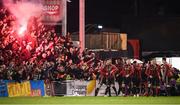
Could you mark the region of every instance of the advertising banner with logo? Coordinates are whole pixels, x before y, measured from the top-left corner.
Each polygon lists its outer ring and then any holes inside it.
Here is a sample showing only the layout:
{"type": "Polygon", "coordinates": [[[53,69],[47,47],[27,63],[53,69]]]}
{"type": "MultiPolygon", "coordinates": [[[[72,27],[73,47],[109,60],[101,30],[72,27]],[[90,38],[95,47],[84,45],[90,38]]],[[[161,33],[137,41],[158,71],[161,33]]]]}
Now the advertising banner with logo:
{"type": "Polygon", "coordinates": [[[86,91],[86,96],[95,96],[96,82],[96,80],[92,80],[87,82],[86,91]]]}
{"type": "Polygon", "coordinates": [[[63,13],[65,7],[64,6],[64,0],[23,0],[20,2],[29,2],[34,4],[41,7],[39,7],[41,10],[40,9],[41,13],[41,19],[43,23],[43,24],[48,25],[60,25],[62,24],[61,20],[63,19],[64,13],[64,11],[63,13]]]}
{"type": "MultiPolygon", "coordinates": [[[[96,80],[87,81],[75,80],[68,80],[64,81],[53,81],[50,83],[49,84],[50,87],[48,87],[49,91],[48,89],[49,94],[46,94],[50,96],[56,95],[54,96],[94,96],[95,94],[96,84],[96,80]]],[[[28,96],[45,96],[45,86],[44,81],[39,80],[35,81],[22,81],[19,83],[20,82],[10,81],[6,80],[8,81],[1,81],[0,84],[0,97],[11,97],[28,96]]],[[[103,92],[103,87],[102,90],[103,92]]],[[[104,92],[100,93],[101,94],[104,92]]]]}
{"type": "Polygon", "coordinates": [[[8,95],[9,97],[24,96],[31,96],[31,90],[30,81],[25,81],[20,83],[16,82],[8,82],[7,86],[8,90],[8,95]]]}
{"type": "Polygon", "coordinates": [[[7,97],[8,95],[7,85],[7,81],[1,80],[0,81],[0,97],[7,97]]]}
{"type": "Polygon", "coordinates": [[[67,96],[94,96],[96,84],[96,80],[87,81],[75,80],[69,80],[65,81],[67,82],[67,96]]]}
{"type": "Polygon", "coordinates": [[[40,80],[35,80],[37,81],[30,81],[31,89],[31,96],[45,96],[45,90],[44,85],[44,81],[40,80]]]}

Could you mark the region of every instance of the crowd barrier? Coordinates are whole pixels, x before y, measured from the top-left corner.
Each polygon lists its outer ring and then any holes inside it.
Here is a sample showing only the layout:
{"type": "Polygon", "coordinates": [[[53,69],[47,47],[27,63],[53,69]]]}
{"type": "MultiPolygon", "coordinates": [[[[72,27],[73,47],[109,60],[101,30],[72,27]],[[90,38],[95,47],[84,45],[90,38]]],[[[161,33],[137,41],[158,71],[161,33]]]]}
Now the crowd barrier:
{"type": "MultiPolygon", "coordinates": [[[[95,96],[95,90],[98,86],[99,88],[99,81],[97,80],[86,81],[80,80],[73,80],[57,81],[53,81],[49,82],[41,80],[27,81],[21,81],[20,83],[18,82],[6,80],[0,80],[0,97],[9,97],[32,96],[30,97],[35,96],[95,96]]],[[[97,96],[104,96],[106,88],[106,86],[104,85],[102,85],[99,91],[97,96]]],[[[174,91],[175,93],[175,95],[180,95],[180,85],[178,85],[178,91],[174,91]]],[[[115,82],[115,86],[118,91],[119,87],[119,86],[117,82],[115,82]]],[[[111,94],[113,96],[115,96],[115,93],[112,89],[111,94]]]]}
{"type": "MultiPolygon", "coordinates": [[[[95,96],[95,89],[100,86],[97,85],[99,85],[99,81],[97,80],[86,81],[80,80],[68,80],[64,81],[60,81],[62,82],[56,81],[52,81],[50,85],[51,85],[51,90],[53,90],[52,94],[50,95],[55,96],[95,96]]],[[[104,96],[106,88],[106,86],[104,85],[102,85],[98,93],[98,96],[104,96]]],[[[115,81],[115,86],[118,90],[119,86],[117,82],[116,83],[115,81]]],[[[111,92],[112,96],[115,96],[116,95],[114,91],[111,92]]]]}
{"type": "Polygon", "coordinates": [[[0,97],[11,97],[26,96],[45,96],[45,94],[44,81],[39,80],[35,81],[21,81],[20,83],[15,81],[5,80],[1,80],[0,83],[0,97]]]}
{"type": "Polygon", "coordinates": [[[96,80],[86,81],[76,80],[72,80],[58,81],[46,82],[42,80],[26,81],[21,81],[20,83],[15,81],[5,80],[1,80],[0,83],[0,97],[12,97],[29,96],[94,96],[95,90],[97,84],[96,80]]]}
{"type": "MultiPolygon", "coordinates": [[[[53,96],[94,96],[95,94],[96,82],[97,84],[96,80],[87,81],[75,80],[67,80],[63,81],[53,81],[49,84],[46,84],[46,89],[47,87],[47,86],[51,87],[51,94],[48,95],[53,96]]],[[[50,93],[46,90],[46,94],[50,93]]]]}
{"type": "MultiPolygon", "coordinates": [[[[86,81],[78,80],[71,80],[59,81],[55,81],[47,82],[42,80],[30,81],[21,81],[21,83],[13,81],[6,80],[2,80],[1,82],[0,80],[0,97],[9,97],[28,96],[94,96],[95,94],[95,90],[98,85],[99,81],[97,80],[86,81]]],[[[106,86],[103,85],[100,89],[98,95],[98,96],[102,96],[104,95],[106,86]]],[[[118,88],[118,84],[116,82],[116,88],[118,88]]],[[[114,91],[112,91],[112,95],[115,95],[114,91]]]]}
{"type": "Polygon", "coordinates": [[[6,86],[7,81],[0,80],[0,97],[7,97],[8,95],[7,88],[7,84],[6,86]]]}

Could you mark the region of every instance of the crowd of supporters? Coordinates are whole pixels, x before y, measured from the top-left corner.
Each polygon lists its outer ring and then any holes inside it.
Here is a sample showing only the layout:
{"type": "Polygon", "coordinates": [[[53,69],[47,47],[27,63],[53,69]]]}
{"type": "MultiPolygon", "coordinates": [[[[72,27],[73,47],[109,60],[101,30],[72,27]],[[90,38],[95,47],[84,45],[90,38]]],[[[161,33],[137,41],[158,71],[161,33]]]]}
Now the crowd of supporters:
{"type": "Polygon", "coordinates": [[[43,25],[37,18],[33,17],[30,19],[28,27],[26,32],[22,35],[18,35],[16,24],[16,18],[5,9],[1,9],[0,12],[0,50],[0,79],[13,80],[38,80],[42,79],[49,80],[62,80],[67,78],[72,79],[80,79],[85,78],[86,72],[82,68],[85,62],[91,62],[89,61],[95,58],[94,53],[86,51],[80,52],[80,47],[74,47],[69,35],[65,36],[58,36],[55,31],[53,27],[48,27],[43,25]]]}
{"type": "Polygon", "coordinates": [[[130,94],[138,95],[143,93],[143,95],[160,95],[160,89],[163,90],[163,85],[165,89],[164,88],[165,93],[170,94],[170,87],[176,87],[174,82],[178,77],[179,72],[164,61],[163,65],[159,65],[153,60],[147,63],[140,64],[135,62],[131,62],[127,59],[121,59],[123,58],[112,60],[111,64],[107,64],[108,60],[101,60],[96,58],[95,53],[87,50],[87,49],[81,52],[79,47],[74,46],[71,39],[70,35],[63,36],[57,35],[53,27],[46,26],[45,27],[37,17],[32,17],[29,21],[27,28],[23,36],[18,34],[17,29],[17,22],[15,17],[4,8],[0,9],[0,79],[7,80],[16,80],[17,82],[21,82],[21,80],[45,80],[47,81],[76,79],[81,80],[89,80],[96,79],[100,81],[100,86],[96,89],[97,95],[99,89],[104,83],[107,87],[107,93],[110,89],[111,85],[115,91],[116,95],[122,94],[125,95],[132,95],[130,94]],[[114,81],[116,81],[120,84],[117,92],[114,85],[114,81]]]}

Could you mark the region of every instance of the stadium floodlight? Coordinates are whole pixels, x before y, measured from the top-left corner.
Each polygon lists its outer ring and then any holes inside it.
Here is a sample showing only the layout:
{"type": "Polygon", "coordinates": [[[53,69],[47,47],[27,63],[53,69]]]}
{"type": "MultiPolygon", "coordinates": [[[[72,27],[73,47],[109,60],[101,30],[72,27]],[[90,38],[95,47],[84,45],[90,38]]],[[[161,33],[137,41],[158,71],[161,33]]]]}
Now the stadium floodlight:
{"type": "Polygon", "coordinates": [[[98,25],[98,29],[102,29],[104,27],[102,25],[98,25]]]}

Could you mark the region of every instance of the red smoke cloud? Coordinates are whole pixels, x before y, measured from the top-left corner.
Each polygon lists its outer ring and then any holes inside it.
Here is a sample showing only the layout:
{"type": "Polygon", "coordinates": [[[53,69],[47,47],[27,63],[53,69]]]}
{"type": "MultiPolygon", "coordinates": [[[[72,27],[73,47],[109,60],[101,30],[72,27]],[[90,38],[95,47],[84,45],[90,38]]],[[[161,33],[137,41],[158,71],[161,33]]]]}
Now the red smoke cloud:
{"type": "Polygon", "coordinates": [[[18,25],[17,30],[19,35],[21,35],[26,31],[28,22],[30,18],[36,16],[34,17],[38,17],[41,16],[43,8],[42,5],[38,4],[39,3],[35,3],[28,1],[24,1],[24,0],[20,2],[16,2],[15,4],[14,0],[3,0],[3,3],[6,8],[8,8],[11,13],[16,17],[18,25]]]}

